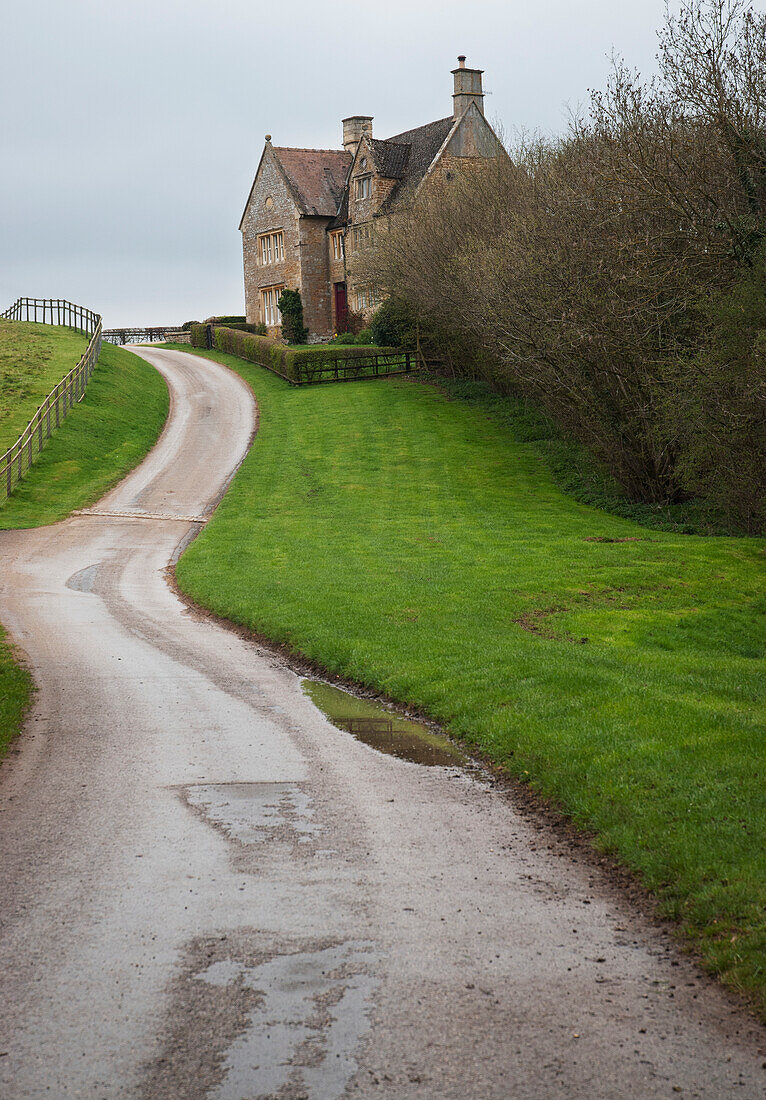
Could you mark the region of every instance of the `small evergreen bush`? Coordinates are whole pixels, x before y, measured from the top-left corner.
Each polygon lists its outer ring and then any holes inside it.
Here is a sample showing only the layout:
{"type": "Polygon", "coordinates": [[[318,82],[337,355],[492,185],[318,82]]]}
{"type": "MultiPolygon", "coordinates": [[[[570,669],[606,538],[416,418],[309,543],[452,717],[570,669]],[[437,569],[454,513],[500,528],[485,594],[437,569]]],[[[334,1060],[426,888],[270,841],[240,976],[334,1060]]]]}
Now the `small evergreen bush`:
{"type": "Polygon", "coordinates": [[[303,321],[303,310],[300,290],[284,289],[281,294],[277,303],[282,319],[282,338],[291,344],[303,344],[307,342],[308,330],[303,321]]]}

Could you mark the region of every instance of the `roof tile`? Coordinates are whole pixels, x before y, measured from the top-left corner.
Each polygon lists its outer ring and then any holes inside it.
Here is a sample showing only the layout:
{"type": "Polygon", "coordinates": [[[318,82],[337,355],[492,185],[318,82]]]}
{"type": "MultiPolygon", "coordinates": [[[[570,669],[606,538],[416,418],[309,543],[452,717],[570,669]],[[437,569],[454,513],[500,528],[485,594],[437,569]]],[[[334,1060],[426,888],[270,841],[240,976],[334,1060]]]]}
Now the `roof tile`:
{"type": "Polygon", "coordinates": [[[338,209],[348,171],[351,164],[351,154],[344,150],[321,150],[274,147],[274,151],[297,194],[305,214],[334,217],[338,209]]]}

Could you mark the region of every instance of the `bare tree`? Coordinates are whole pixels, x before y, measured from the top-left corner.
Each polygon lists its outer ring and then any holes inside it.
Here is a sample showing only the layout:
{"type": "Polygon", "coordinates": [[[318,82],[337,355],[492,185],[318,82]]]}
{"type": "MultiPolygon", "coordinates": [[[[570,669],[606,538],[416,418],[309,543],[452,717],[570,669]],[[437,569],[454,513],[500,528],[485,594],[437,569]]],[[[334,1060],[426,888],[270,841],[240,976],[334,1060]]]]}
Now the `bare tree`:
{"type": "MultiPolygon", "coordinates": [[[[669,15],[660,36],[660,76],[647,85],[618,62],[606,91],[594,95],[587,117],[575,119],[561,142],[522,141],[509,154],[433,179],[391,217],[364,261],[369,279],[412,304],[423,330],[455,366],[500,388],[535,398],[567,432],[587,444],[635,498],[656,503],[675,500],[712,481],[689,456],[704,426],[704,402],[695,388],[701,376],[699,353],[722,333],[711,307],[712,295],[732,292],[745,271],[759,272],[766,196],[766,19],[738,0],[687,0],[676,17],[669,15]]],[[[718,384],[721,401],[743,401],[745,390],[718,384]]],[[[722,423],[733,423],[741,413],[720,408],[722,423]]]]}

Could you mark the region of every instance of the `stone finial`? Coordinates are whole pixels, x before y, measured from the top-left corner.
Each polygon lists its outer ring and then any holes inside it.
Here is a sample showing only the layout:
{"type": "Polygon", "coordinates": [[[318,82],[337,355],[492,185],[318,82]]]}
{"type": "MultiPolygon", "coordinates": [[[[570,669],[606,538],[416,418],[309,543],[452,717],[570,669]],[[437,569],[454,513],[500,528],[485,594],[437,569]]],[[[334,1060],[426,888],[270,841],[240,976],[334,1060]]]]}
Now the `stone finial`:
{"type": "Polygon", "coordinates": [[[270,134],[266,134],[265,137],[265,141],[267,142],[271,142],[272,139],[272,135],[270,134]]]}

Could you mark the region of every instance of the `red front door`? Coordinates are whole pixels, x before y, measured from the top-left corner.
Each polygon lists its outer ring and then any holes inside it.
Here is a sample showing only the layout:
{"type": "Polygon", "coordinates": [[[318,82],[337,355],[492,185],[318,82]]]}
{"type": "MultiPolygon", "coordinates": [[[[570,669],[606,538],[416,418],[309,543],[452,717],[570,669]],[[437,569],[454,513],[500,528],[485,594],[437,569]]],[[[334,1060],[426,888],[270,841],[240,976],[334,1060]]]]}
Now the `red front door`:
{"type": "Polygon", "coordinates": [[[348,314],[346,282],[334,283],[335,326],[336,332],[341,333],[346,331],[348,314]]]}

